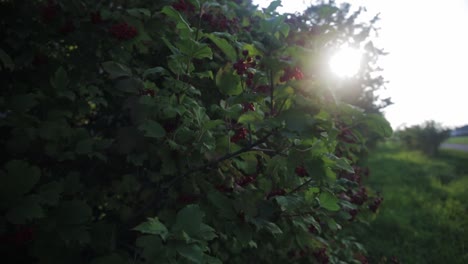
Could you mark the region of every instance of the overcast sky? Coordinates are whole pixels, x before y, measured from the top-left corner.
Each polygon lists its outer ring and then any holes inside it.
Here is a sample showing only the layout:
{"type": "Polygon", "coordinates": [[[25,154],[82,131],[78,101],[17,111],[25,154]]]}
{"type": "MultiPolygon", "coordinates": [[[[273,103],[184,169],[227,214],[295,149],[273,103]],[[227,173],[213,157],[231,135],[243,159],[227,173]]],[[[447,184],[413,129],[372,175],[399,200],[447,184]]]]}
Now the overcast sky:
{"type": "MultiPolygon", "coordinates": [[[[390,54],[383,58],[381,64],[384,69],[384,77],[388,80],[387,89],[383,94],[390,96],[395,104],[385,109],[385,115],[394,128],[404,124],[409,125],[418,124],[428,120],[434,120],[446,126],[453,127],[468,124],[468,0],[353,0],[348,2],[355,6],[366,6],[368,18],[379,12],[381,19],[378,25],[380,28],[379,37],[376,41],[380,47],[385,49],[390,54]]],[[[305,0],[285,0],[279,12],[302,12],[310,1],[305,0]]],[[[254,4],[258,4],[264,7],[269,5],[270,0],[253,0],[254,4]]]]}

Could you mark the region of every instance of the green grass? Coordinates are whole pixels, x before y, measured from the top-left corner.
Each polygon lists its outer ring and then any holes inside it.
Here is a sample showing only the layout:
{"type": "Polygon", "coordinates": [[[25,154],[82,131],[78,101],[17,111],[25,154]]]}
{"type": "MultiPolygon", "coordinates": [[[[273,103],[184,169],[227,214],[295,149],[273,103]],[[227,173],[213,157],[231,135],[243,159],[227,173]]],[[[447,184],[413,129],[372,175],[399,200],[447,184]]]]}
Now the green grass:
{"type": "Polygon", "coordinates": [[[436,158],[429,158],[418,152],[400,150],[397,146],[387,145],[380,147],[369,159],[368,164],[372,173],[367,183],[374,191],[379,191],[383,194],[384,200],[378,215],[373,219],[368,227],[363,227],[358,236],[368,250],[370,258],[370,263],[377,263],[384,257],[396,256],[404,263],[468,263],[468,154],[457,152],[443,152],[436,158]]]}
{"type": "Polygon", "coordinates": [[[457,144],[468,144],[468,136],[464,136],[462,137],[452,137],[446,140],[444,143],[457,144]]]}

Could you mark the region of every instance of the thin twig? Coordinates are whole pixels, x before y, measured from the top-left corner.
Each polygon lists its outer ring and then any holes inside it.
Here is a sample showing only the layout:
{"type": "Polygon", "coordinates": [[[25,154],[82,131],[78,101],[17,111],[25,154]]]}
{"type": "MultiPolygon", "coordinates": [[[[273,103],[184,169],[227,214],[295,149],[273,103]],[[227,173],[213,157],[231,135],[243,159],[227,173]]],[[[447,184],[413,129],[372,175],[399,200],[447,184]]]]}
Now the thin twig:
{"type": "Polygon", "coordinates": [[[313,181],[313,179],[310,179],[308,180],[294,189],[287,194],[291,194],[295,192],[296,192],[306,185],[313,181]]]}

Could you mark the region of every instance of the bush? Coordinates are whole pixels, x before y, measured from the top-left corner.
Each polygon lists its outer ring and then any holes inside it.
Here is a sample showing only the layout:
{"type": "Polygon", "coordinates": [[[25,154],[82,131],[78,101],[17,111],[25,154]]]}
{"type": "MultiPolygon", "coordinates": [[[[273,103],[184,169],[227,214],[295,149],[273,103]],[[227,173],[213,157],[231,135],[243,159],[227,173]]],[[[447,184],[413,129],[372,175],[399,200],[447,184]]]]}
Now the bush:
{"type": "Polygon", "coordinates": [[[420,150],[430,156],[433,156],[437,154],[441,143],[447,139],[450,135],[450,130],[444,128],[439,124],[434,121],[428,121],[421,125],[416,125],[409,127],[397,132],[395,135],[399,138],[403,145],[410,149],[420,150]]]}
{"type": "MultiPolygon", "coordinates": [[[[1,1],[1,24],[9,27],[1,33],[2,91],[0,110],[1,143],[6,154],[1,159],[0,207],[3,217],[0,222],[2,256],[16,263],[238,263],[331,262],[363,260],[365,252],[358,242],[342,234],[370,205],[376,210],[360,180],[369,171],[359,166],[359,157],[365,154],[367,139],[384,138],[392,133],[388,123],[381,115],[334,100],[324,81],[322,53],[353,38],[356,43],[363,44],[374,24],[356,24],[357,13],[348,15],[348,5],[341,9],[331,4],[314,5],[303,15],[280,15],[274,11],[279,1],[260,12],[248,1],[56,1],[1,1]]],[[[376,81],[368,78],[379,51],[367,41],[365,66],[355,81],[369,99],[368,86],[376,81]]],[[[367,100],[368,109],[376,102],[367,100]]]]}

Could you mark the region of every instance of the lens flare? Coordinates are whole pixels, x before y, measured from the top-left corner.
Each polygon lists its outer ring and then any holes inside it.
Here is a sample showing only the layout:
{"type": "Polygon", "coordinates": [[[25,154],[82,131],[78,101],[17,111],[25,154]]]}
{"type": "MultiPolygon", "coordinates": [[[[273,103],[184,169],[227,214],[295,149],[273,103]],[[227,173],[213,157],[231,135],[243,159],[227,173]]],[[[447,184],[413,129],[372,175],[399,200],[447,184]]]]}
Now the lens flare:
{"type": "Polygon", "coordinates": [[[329,65],[332,72],[339,77],[351,77],[357,74],[360,68],[361,63],[362,53],[357,49],[352,48],[348,47],[343,47],[334,54],[329,61],[329,65]]]}

